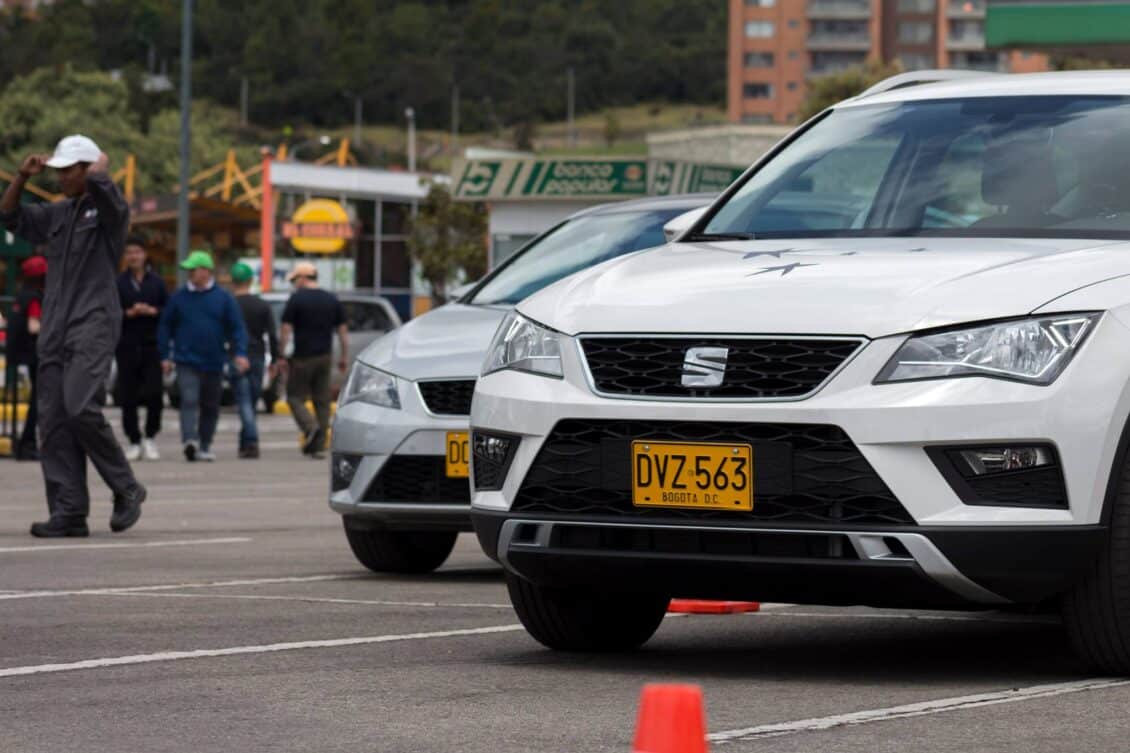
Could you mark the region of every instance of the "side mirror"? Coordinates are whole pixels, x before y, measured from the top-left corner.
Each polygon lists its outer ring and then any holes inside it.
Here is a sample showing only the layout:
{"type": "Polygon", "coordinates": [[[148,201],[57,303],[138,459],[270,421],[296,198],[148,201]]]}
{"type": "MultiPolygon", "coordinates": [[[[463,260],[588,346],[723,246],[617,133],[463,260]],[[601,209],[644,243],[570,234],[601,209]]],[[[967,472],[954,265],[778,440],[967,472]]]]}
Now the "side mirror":
{"type": "Polygon", "coordinates": [[[688,230],[704,215],[708,208],[705,206],[687,212],[668,221],[663,227],[663,231],[666,242],[674,242],[688,230]]]}

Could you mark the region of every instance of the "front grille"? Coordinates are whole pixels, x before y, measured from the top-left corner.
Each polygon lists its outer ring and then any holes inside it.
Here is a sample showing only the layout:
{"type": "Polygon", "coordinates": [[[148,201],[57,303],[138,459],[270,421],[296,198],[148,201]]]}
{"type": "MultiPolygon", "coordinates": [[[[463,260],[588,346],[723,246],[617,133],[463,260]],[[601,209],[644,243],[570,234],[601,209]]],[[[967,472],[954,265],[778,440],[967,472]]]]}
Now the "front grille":
{"type": "Polygon", "coordinates": [[[737,520],[780,523],[875,525],[914,525],[913,519],[842,430],[830,425],[700,422],[611,421],[570,419],[559,422],[543,445],[525,477],[512,508],[516,511],[663,518],[737,520]],[[640,439],[692,442],[750,443],[753,447],[754,469],[754,509],[748,512],[639,508],[632,505],[630,441],[640,439]]]}
{"type": "Polygon", "coordinates": [[[422,398],[427,408],[431,413],[443,415],[470,415],[475,380],[436,380],[418,382],[418,387],[422,398]]]}
{"type": "Polygon", "coordinates": [[[753,399],[796,399],[814,392],[860,347],[862,341],[855,339],[744,338],[696,337],[590,337],[580,339],[596,391],[606,394],[642,397],[675,397],[753,399]],[[722,384],[711,387],[685,387],[682,383],[688,348],[727,348],[722,384]]]}
{"type": "Polygon", "coordinates": [[[447,478],[445,457],[439,456],[391,455],[367,490],[363,502],[470,503],[470,484],[468,478],[447,478]]]}

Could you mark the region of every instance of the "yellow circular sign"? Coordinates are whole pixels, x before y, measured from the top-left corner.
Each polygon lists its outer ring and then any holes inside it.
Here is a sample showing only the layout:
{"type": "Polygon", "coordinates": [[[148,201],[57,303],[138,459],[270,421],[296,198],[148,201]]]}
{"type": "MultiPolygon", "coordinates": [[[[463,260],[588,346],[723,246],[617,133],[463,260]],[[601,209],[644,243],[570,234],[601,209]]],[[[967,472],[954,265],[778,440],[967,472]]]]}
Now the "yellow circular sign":
{"type": "Polygon", "coordinates": [[[290,221],[283,224],[283,235],[290,240],[292,247],[297,251],[305,253],[334,254],[341,251],[354,236],[354,228],[344,207],[336,201],[325,199],[315,199],[306,202],[297,208],[290,221]]]}

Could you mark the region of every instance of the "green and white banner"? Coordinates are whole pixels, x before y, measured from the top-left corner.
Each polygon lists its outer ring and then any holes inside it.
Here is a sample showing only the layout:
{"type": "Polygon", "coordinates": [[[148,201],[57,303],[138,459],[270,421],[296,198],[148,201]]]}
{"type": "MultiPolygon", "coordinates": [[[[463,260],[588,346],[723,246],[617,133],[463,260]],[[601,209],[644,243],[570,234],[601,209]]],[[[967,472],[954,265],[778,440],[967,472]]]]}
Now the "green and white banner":
{"type": "Polygon", "coordinates": [[[463,200],[533,200],[578,199],[610,200],[693,192],[719,192],[732,182],[745,168],[735,166],[696,164],[676,161],[635,158],[612,159],[594,158],[507,158],[496,159],[458,160],[453,164],[452,175],[455,198],[463,200]]]}

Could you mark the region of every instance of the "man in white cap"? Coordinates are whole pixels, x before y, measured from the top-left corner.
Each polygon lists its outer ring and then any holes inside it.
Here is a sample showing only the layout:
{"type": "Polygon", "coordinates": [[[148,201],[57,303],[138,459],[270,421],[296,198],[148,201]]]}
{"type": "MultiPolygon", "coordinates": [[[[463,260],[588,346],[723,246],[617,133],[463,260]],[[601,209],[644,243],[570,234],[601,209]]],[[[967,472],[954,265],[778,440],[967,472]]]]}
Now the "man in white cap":
{"type": "Polygon", "coordinates": [[[38,345],[38,418],[41,437],[40,455],[50,518],[31,527],[33,537],[88,536],[89,499],[86,481],[87,457],[114,494],[110,529],[115,532],[125,531],[139,519],[146,491],[135,477],[102,412],[104,388],[119,334],[122,315],[115,280],[129,224],[129,207],[108,174],[108,158],[91,139],[76,134],[62,139],[51,156],[34,154],[24,159],[17,176],[0,197],[0,224],[33,244],[45,244],[49,268],[38,345]],[[65,199],[49,204],[22,204],[19,199],[27,181],[48,167],[54,168],[65,199]]]}

